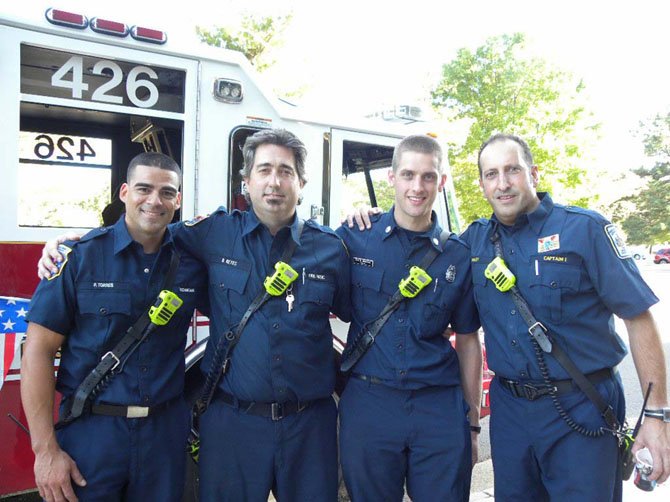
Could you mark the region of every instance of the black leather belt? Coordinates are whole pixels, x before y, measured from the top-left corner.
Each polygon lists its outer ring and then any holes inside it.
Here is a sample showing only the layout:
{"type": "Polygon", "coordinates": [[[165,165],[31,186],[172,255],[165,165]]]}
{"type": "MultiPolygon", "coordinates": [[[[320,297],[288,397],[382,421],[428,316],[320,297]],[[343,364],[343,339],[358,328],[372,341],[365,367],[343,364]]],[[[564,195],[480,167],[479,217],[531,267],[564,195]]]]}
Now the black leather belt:
{"type": "Polygon", "coordinates": [[[282,403],[275,402],[271,403],[243,401],[236,398],[232,395],[219,390],[216,395],[226,404],[238,409],[244,413],[270,418],[274,421],[280,420],[285,417],[294,414],[300,413],[311,405],[313,401],[302,402],[296,401],[289,401],[282,403]]]}
{"type": "Polygon", "coordinates": [[[90,410],[91,414],[110,416],[119,416],[129,418],[144,418],[154,414],[167,408],[175,402],[183,397],[179,395],[175,397],[157,405],[153,406],[120,405],[106,404],[92,404],[90,410]]]}
{"type": "MultiPolygon", "coordinates": [[[[577,384],[571,379],[559,380],[551,381],[551,384],[537,383],[525,383],[500,377],[496,377],[503,387],[509,390],[515,397],[522,398],[532,401],[547,395],[560,395],[572,392],[578,388],[577,384]]],[[[594,385],[606,380],[612,378],[616,371],[615,369],[605,368],[585,375],[590,382],[594,385]]]]}

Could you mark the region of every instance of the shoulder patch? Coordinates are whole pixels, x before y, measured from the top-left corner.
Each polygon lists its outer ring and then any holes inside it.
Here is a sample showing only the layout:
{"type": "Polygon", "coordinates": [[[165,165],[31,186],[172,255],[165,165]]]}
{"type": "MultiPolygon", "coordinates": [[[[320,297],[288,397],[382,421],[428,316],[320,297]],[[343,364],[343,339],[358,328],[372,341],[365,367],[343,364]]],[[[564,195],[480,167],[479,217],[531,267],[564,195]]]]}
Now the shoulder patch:
{"type": "Polygon", "coordinates": [[[606,234],[611,244],[617,255],[621,259],[631,258],[631,254],[627,247],[625,241],[619,233],[615,225],[613,224],[607,224],[604,228],[606,234]]]}
{"type": "Polygon", "coordinates": [[[72,248],[63,244],[59,244],[57,248],[58,252],[62,255],[62,262],[58,264],[58,271],[52,275],[47,278],[47,280],[52,280],[57,277],[60,276],[69,258],[69,254],[72,252],[72,248]]]}

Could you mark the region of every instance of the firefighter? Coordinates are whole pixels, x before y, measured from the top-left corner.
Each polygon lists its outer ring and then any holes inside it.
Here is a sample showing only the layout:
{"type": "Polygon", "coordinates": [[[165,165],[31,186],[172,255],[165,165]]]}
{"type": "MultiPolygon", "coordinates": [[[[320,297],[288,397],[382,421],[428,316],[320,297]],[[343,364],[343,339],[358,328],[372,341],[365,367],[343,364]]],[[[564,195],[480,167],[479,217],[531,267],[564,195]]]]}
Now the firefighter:
{"type": "Polygon", "coordinates": [[[47,501],[76,500],[180,500],[184,484],[184,445],[188,432],[188,409],[183,397],[184,373],[183,341],[195,306],[206,309],[207,291],[204,267],[182,250],[177,251],[171,232],[166,229],[181,201],[180,187],[181,169],[171,158],[158,153],[143,153],[131,160],[120,196],[125,205],[125,216],[112,226],[93,230],[76,243],[67,243],[59,248],[64,258],[54,275],[41,281],[31,302],[27,334],[22,363],[21,393],[35,455],[35,476],[40,495],[47,501]],[[121,353],[113,376],[90,391],[85,399],[78,399],[80,386],[106,353],[117,349],[116,345],[149,309],[163,288],[171,289],[184,303],[166,325],[146,334],[142,341],[133,340],[132,349],[121,353]],[[54,388],[63,394],[60,412],[61,429],[54,430],[53,418],[54,388]],[[54,383],[54,358],[60,347],[61,355],[57,381],[54,383]],[[78,415],[72,409],[83,405],[83,412],[78,415]]]}
{"type": "Polygon", "coordinates": [[[354,501],[402,501],[405,487],[413,501],[446,500],[469,500],[472,464],[476,461],[482,374],[481,344],[478,335],[479,322],[472,291],[469,247],[456,236],[443,233],[432,210],[437,195],[443,188],[446,178],[441,166],[442,152],[438,143],[429,136],[417,135],[405,138],[395,148],[389,180],[395,191],[395,204],[389,212],[372,217],[372,230],[363,231],[344,225],[337,231],[349,249],[352,286],[352,317],[343,364],[350,377],[340,403],[340,448],[342,468],[348,492],[354,501]],[[374,328],[382,313],[392,308],[394,300],[406,295],[378,329],[374,328]],[[458,332],[454,351],[445,333],[448,327],[458,332]],[[375,341],[364,351],[365,335],[371,332],[375,341]]]}
{"type": "Polygon", "coordinates": [[[555,204],[547,193],[536,192],[540,172],[525,141],[515,136],[497,134],[484,143],[478,155],[480,186],[494,213],[491,218],[475,221],[461,237],[471,245],[475,297],[484,329],[489,367],[497,374],[491,385],[491,439],[497,501],[527,500],[621,500],[622,481],[617,459],[617,438],[608,422],[621,424],[626,416],[621,380],[615,369],[628,351],[614,329],[613,313],[624,319],[642,389],[653,383],[645,418],[633,449],[649,448],[654,459],[653,479],[663,482],[670,473],[670,430],[663,351],[649,307],[659,301],[646,284],[613,225],[595,211],[555,204]],[[607,407],[600,409],[575,383],[555,345],[572,360],[578,371],[593,385],[607,407]],[[526,305],[487,277],[494,274],[489,265],[499,257],[526,305]],[[534,319],[542,325],[528,325],[534,319]]]}
{"type": "Polygon", "coordinates": [[[272,490],[278,500],[306,500],[335,501],[337,497],[336,407],[332,397],[335,379],[329,312],[333,312],[345,321],[349,319],[349,273],[347,253],[341,241],[333,231],[310,220],[302,224],[295,213],[305,181],[305,146],[296,136],[286,130],[262,130],[249,137],[243,146],[244,167],[242,171],[251,204],[250,211],[218,212],[182,228],[177,239],[208,266],[213,321],[220,328],[212,331],[202,367],[213,375],[219,374],[224,366],[216,363],[215,352],[223,335],[233,333],[264,286],[266,279],[286,270],[280,263],[286,263],[294,275],[280,277],[292,281],[285,290],[277,291],[249,317],[208,407],[200,419],[200,501],[265,501],[272,490]],[[295,249],[287,259],[285,254],[289,245],[295,249]]]}

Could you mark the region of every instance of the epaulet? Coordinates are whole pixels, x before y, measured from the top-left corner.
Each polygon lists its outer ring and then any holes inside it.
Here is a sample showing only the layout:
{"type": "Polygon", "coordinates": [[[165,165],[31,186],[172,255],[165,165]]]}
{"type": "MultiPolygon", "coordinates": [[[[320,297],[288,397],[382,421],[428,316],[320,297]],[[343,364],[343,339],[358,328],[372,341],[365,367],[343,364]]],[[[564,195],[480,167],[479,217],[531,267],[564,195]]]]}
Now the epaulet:
{"type": "Polygon", "coordinates": [[[337,235],[330,227],[324,226],[318,223],[316,220],[312,219],[306,219],[305,222],[305,226],[322,232],[327,234],[331,234],[337,236],[337,235]]]}
{"type": "Polygon", "coordinates": [[[205,215],[198,215],[191,219],[184,222],[184,226],[190,227],[194,226],[212,216],[219,214],[227,214],[227,209],[223,206],[219,206],[215,211],[209,214],[205,215]]]}
{"type": "Polygon", "coordinates": [[[387,213],[383,212],[381,213],[369,215],[370,221],[373,223],[375,223],[379,221],[382,217],[382,216],[386,214],[387,213]]]}
{"type": "Polygon", "coordinates": [[[79,241],[75,241],[70,245],[76,245],[77,242],[82,243],[108,234],[114,226],[103,226],[92,230],[87,233],[80,238],[79,241]]]}
{"type": "Polygon", "coordinates": [[[471,225],[477,224],[482,226],[486,226],[489,224],[490,220],[489,218],[480,218],[471,223],[473,224],[471,225]]]}
{"type": "Polygon", "coordinates": [[[588,217],[600,224],[607,224],[610,222],[604,216],[596,211],[576,206],[562,206],[566,211],[572,214],[577,214],[588,217]]]}
{"type": "Polygon", "coordinates": [[[453,241],[463,246],[468,249],[470,249],[470,245],[457,234],[453,232],[449,236],[448,241],[453,241]]]}

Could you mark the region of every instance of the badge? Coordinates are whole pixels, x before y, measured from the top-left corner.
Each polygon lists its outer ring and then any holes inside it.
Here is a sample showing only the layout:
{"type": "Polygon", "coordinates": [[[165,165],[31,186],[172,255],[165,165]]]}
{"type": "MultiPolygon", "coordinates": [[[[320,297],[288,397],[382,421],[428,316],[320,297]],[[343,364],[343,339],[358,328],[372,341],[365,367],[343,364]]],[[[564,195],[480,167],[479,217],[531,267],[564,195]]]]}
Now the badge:
{"type": "Polygon", "coordinates": [[[538,253],[542,253],[556,250],[560,249],[560,243],[559,234],[554,234],[554,235],[538,238],[538,253]]]}
{"type": "Polygon", "coordinates": [[[210,215],[199,215],[197,216],[196,216],[192,219],[184,222],[184,225],[190,227],[194,226],[208,217],[210,215]]]}
{"type": "Polygon", "coordinates": [[[454,282],[456,275],[456,269],[454,265],[453,264],[448,267],[448,268],[445,274],[445,278],[447,282],[452,283],[454,282]]]}
{"type": "Polygon", "coordinates": [[[61,273],[65,266],[68,261],[68,256],[73,249],[63,244],[59,244],[57,248],[58,252],[60,253],[62,258],[62,262],[58,264],[58,271],[47,278],[49,281],[61,275],[61,273]]]}
{"type": "Polygon", "coordinates": [[[631,254],[627,247],[625,241],[619,233],[615,225],[614,224],[610,224],[606,226],[605,225],[604,229],[609,239],[611,244],[617,255],[621,259],[631,258],[631,254]]]}

